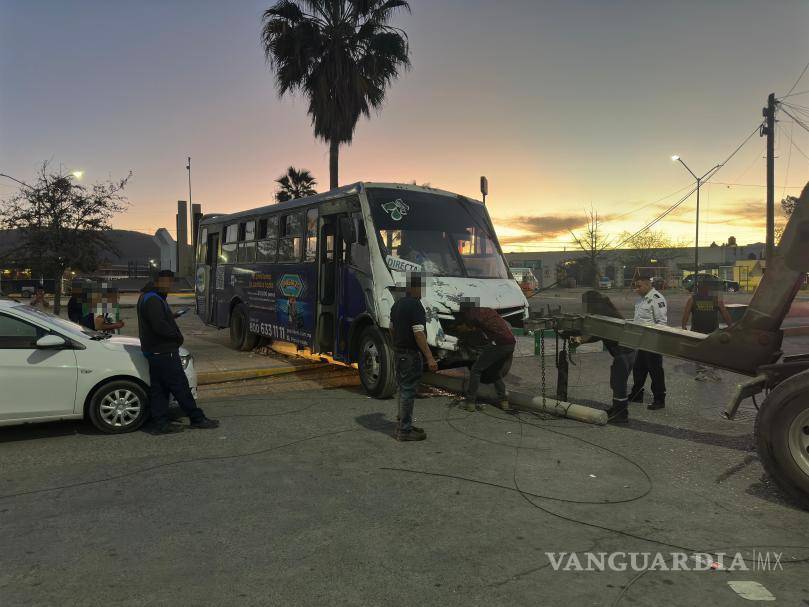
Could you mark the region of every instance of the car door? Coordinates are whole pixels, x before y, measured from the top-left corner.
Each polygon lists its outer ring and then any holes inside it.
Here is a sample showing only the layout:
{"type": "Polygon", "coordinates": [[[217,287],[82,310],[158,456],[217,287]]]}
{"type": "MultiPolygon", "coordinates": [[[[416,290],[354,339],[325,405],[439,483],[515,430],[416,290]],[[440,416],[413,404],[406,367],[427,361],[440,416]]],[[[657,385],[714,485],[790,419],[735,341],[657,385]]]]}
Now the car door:
{"type": "Polygon", "coordinates": [[[76,394],[78,372],[75,351],[69,347],[50,349],[36,348],[36,341],[49,332],[43,328],[6,313],[0,312],[0,421],[34,418],[57,417],[73,414],[76,394]]]}

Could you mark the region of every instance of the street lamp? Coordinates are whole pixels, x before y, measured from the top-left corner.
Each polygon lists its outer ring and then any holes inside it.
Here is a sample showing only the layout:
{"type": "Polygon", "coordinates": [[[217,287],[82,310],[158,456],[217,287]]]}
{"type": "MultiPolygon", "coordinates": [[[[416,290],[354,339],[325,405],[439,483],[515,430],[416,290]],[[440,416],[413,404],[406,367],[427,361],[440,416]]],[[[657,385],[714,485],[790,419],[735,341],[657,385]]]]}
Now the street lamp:
{"type": "Polygon", "coordinates": [[[680,156],[675,154],[670,157],[673,162],[680,162],[687,171],[693,176],[696,181],[696,224],[694,264],[695,269],[694,272],[696,281],[696,276],[699,272],[699,222],[700,200],[700,186],[706,178],[722,165],[716,165],[700,177],[695,174],[681,158],[680,156]]]}
{"type": "Polygon", "coordinates": [[[71,174],[72,176],[79,180],[83,177],[84,171],[78,170],[71,172],[71,174]]]}

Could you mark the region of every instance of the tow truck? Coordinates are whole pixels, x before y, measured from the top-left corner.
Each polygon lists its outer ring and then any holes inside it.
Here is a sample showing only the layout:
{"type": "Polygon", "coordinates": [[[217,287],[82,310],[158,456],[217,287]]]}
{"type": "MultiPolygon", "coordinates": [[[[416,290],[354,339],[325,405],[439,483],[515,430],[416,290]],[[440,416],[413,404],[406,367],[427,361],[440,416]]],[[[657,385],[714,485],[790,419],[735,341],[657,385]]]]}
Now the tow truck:
{"type": "MultiPolygon", "coordinates": [[[[700,363],[747,376],[747,380],[739,384],[723,413],[727,419],[733,420],[742,401],[763,394],[764,398],[757,411],[754,434],[757,451],[764,468],[780,487],[803,507],[809,510],[809,353],[785,356],[781,349],[783,338],[782,323],[809,271],[809,183],[804,189],[786,226],[762,279],[741,319],[734,324],[707,335],[666,326],[637,323],[623,319],[608,297],[597,291],[583,293],[583,314],[554,313],[529,320],[526,328],[555,331],[561,337],[578,341],[612,340],[624,346],[700,363]]],[[[567,357],[558,356],[557,400],[567,401],[567,357]]]]}

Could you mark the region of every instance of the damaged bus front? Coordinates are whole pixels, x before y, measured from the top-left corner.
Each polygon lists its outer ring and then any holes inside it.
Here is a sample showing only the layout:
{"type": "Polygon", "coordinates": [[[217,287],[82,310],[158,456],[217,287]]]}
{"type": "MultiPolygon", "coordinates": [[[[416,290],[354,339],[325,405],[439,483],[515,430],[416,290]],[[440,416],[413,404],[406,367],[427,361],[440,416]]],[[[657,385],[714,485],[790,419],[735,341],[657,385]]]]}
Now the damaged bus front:
{"type": "MultiPolygon", "coordinates": [[[[422,301],[427,315],[427,338],[441,369],[469,365],[476,355],[454,332],[461,301],[470,300],[495,310],[514,327],[521,327],[528,316],[528,303],[521,289],[510,273],[485,206],[479,202],[448,192],[413,186],[367,184],[365,191],[367,205],[366,224],[372,248],[378,248],[378,252],[372,252],[374,285],[373,290],[377,304],[376,324],[386,330],[390,325],[390,310],[396,299],[404,295],[408,273],[418,273],[424,277],[425,290],[422,301]]],[[[382,343],[371,335],[364,335],[357,352],[362,382],[370,394],[381,397],[391,395],[395,386],[393,362],[387,335],[382,343]]]]}

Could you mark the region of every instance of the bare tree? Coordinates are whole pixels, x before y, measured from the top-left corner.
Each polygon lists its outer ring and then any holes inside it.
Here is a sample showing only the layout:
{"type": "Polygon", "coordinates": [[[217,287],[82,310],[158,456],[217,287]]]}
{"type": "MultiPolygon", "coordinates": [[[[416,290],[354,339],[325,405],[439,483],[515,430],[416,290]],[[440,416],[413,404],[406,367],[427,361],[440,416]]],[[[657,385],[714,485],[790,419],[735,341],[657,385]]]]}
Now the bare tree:
{"type": "Polygon", "coordinates": [[[599,260],[612,245],[612,240],[603,232],[600,220],[597,212],[591,207],[587,214],[587,222],[583,230],[578,234],[570,231],[574,242],[585,254],[584,260],[586,260],[587,267],[585,271],[586,278],[588,278],[594,288],[597,288],[600,275],[600,271],[598,265],[599,260]]]}
{"type": "Polygon", "coordinates": [[[132,173],[120,180],[100,182],[88,187],[77,183],[71,175],[51,171],[46,161],[42,166],[33,185],[21,183],[19,191],[0,205],[0,227],[16,231],[18,236],[17,247],[5,253],[44,275],[55,278],[54,313],[59,314],[61,302],[61,280],[68,268],[89,272],[97,267],[101,252],[117,251],[107,234],[112,229],[110,223],[113,216],[127,208],[128,202],[122,193],[132,173]]]}
{"type": "MultiPolygon", "coordinates": [[[[780,204],[783,216],[787,221],[792,214],[798,201],[798,198],[794,196],[787,196],[782,199],[780,204]]],[[[785,223],[777,218],[777,224],[775,231],[775,242],[779,243],[785,227],[785,223]]]]}
{"type": "Polygon", "coordinates": [[[622,262],[628,266],[635,267],[647,267],[667,261],[677,256],[677,249],[686,246],[686,242],[673,240],[663,231],[648,230],[635,234],[625,232],[621,234],[620,239],[623,248],[627,249],[621,256],[622,262]]]}

